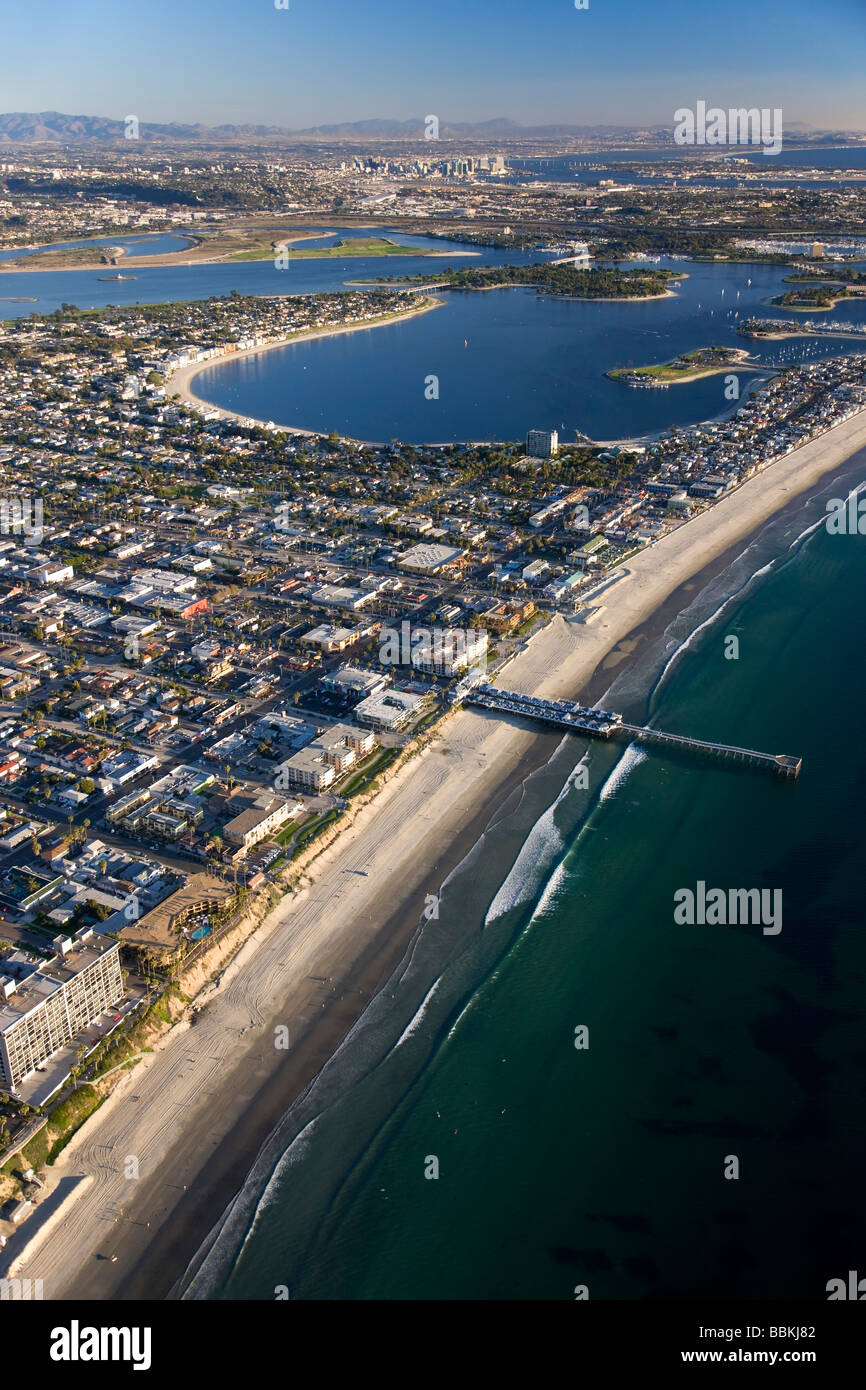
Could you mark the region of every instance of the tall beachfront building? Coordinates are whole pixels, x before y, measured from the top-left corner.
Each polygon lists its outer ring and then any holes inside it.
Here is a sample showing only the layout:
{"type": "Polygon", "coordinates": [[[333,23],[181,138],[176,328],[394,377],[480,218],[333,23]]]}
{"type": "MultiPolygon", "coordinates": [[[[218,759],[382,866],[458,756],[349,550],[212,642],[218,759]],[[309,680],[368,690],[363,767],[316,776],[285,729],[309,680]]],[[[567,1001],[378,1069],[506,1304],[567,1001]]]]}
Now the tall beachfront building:
{"type": "Polygon", "coordinates": [[[120,943],[84,927],[73,936],[56,940],[57,954],[34,969],[15,952],[0,962],[0,1082],[12,1091],[48,1059],[122,999],[124,989],[119,956],[120,943]]]}
{"type": "Polygon", "coordinates": [[[526,449],[527,455],[532,458],[552,458],[558,453],[559,440],[557,431],[531,430],[527,434],[526,449]]]}

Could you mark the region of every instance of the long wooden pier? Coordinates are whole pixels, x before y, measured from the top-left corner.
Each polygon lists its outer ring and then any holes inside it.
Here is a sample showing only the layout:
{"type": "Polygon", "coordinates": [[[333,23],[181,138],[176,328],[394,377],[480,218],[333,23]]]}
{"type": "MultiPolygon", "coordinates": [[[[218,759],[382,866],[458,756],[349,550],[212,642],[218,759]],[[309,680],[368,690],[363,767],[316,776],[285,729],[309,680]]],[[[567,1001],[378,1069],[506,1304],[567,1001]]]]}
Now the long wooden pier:
{"type": "Polygon", "coordinates": [[[500,713],[529,718],[548,725],[607,740],[618,738],[673,751],[684,751],[766,771],[788,778],[798,778],[803,759],[783,754],[775,755],[731,745],[670,733],[647,726],[636,726],[624,722],[620,714],[564,701],[545,700],[499,689],[493,685],[483,684],[472,688],[465,697],[466,703],[500,713]]]}

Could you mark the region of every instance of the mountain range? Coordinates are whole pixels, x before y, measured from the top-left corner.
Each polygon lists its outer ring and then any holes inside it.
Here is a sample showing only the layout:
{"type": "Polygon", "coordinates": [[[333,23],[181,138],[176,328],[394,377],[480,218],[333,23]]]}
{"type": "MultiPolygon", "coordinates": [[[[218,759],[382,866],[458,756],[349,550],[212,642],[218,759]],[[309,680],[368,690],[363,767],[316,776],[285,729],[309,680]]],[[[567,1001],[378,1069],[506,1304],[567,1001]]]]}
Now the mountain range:
{"type": "MultiPolygon", "coordinates": [[[[298,130],[269,125],[218,125],[139,122],[138,138],[150,144],[254,145],[287,142],[390,140],[406,142],[424,139],[425,116],[409,120],[374,119],[325,125],[298,130]]],[[[440,122],[439,139],[478,140],[532,140],[545,141],[584,140],[662,145],[672,143],[672,127],[657,126],[574,125],[556,124],[528,127],[502,117],[478,123],[440,122]]],[[[51,112],[29,113],[15,112],[0,114],[0,144],[31,145],[115,144],[125,140],[126,120],[51,112]]],[[[797,138],[824,143],[852,139],[852,132],[810,132],[800,126],[797,138]]]]}

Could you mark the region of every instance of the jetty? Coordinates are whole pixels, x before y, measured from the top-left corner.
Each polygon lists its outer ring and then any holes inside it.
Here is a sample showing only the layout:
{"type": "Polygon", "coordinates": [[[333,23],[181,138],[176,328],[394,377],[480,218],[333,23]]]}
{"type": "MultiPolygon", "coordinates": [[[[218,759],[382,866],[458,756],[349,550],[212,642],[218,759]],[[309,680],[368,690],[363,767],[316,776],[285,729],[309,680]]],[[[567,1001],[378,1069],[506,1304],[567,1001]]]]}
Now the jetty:
{"type": "Polygon", "coordinates": [[[547,700],[499,689],[489,684],[478,684],[463,697],[465,703],[501,714],[531,719],[546,725],[606,740],[619,739],[672,751],[682,751],[770,772],[782,777],[796,779],[801,771],[802,758],[783,754],[773,754],[667,732],[648,726],[639,726],[625,723],[621,714],[566,701],[547,700]]]}

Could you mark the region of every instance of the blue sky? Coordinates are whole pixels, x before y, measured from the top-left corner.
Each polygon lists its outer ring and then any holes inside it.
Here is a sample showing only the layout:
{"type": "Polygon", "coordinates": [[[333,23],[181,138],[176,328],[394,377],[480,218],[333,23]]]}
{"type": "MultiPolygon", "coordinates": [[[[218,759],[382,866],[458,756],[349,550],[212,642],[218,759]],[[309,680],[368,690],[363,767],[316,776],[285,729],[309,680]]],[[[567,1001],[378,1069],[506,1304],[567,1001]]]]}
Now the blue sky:
{"type": "Polygon", "coordinates": [[[785,123],[866,128],[866,0],[589,0],[589,9],[577,12],[571,0],[290,0],[290,10],[278,10],[270,0],[41,0],[38,5],[4,5],[0,111],[54,110],[119,118],[135,113],[142,121],[260,122],[294,128],[375,117],[405,119],[435,113],[442,120],[484,120],[502,115],[523,123],[672,124],[674,110],[705,98],[709,105],[783,107],[785,123]]]}

